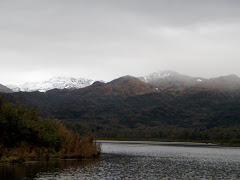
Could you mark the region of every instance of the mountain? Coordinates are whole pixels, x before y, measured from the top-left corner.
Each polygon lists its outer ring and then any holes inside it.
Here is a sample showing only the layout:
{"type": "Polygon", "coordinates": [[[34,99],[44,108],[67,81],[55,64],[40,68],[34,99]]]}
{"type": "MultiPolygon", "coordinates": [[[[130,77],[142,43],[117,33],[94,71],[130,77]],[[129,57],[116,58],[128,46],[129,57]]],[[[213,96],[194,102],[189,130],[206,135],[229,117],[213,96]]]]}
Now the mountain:
{"type": "Polygon", "coordinates": [[[59,90],[53,90],[46,92],[47,94],[50,93],[50,94],[55,93],[62,93],[65,95],[69,94],[78,96],[82,98],[94,100],[101,99],[102,99],[125,98],[131,96],[132,96],[149,93],[152,92],[157,92],[157,90],[151,85],[143,82],[137,78],[130,76],[124,76],[107,83],[102,82],[98,81],[95,82],[90,86],[84,88],[78,89],[67,90],[63,91],[59,90]]]}
{"type": "MultiPolygon", "coordinates": [[[[73,128],[80,128],[79,132],[86,132],[86,127],[90,127],[91,131],[97,132],[102,137],[112,137],[113,134],[121,134],[121,137],[126,137],[125,133],[131,138],[140,136],[147,137],[146,132],[150,133],[153,137],[163,137],[158,134],[163,132],[171,136],[180,129],[206,130],[210,129],[215,132],[217,128],[225,128],[240,127],[240,83],[238,76],[232,75],[209,79],[199,78],[194,78],[176,73],[174,74],[161,76],[162,75],[151,76],[147,83],[140,79],[130,76],[124,76],[107,83],[96,81],[91,85],[84,88],[76,89],[54,89],[44,92],[20,92],[8,94],[0,94],[4,98],[13,103],[19,102],[28,107],[37,107],[44,117],[56,118],[69,123],[73,128]],[[155,79],[161,83],[159,85],[152,83],[155,79]],[[169,83],[174,86],[168,86],[167,79],[169,79],[169,83]],[[166,80],[165,85],[161,79],[166,80]],[[77,125],[71,125],[73,123],[77,123],[77,125]],[[134,131],[135,136],[131,136],[134,131]]],[[[232,131],[224,131],[218,130],[219,135],[232,131]]],[[[184,135],[185,131],[179,133],[184,135]]],[[[206,134],[201,134],[201,136],[206,136],[206,134]]]]}
{"type": "MultiPolygon", "coordinates": [[[[171,125],[182,127],[213,127],[215,122],[219,126],[230,126],[234,124],[240,124],[240,114],[236,112],[240,112],[240,88],[233,90],[227,86],[223,86],[226,88],[219,88],[215,89],[210,86],[190,86],[185,88],[181,88],[175,91],[161,91],[151,84],[143,82],[137,78],[130,76],[124,76],[108,83],[98,82],[98,81],[87,87],[79,89],[54,89],[44,93],[38,92],[21,92],[3,96],[12,102],[20,101],[19,102],[31,107],[38,107],[44,116],[53,116],[62,120],[72,120],[82,122],[93,122],[103,124],[107,126],[136,127],[140,125],[148,126],[171,125]],[[232,122],[228,124],[226,121],[231,119],[232,122]]],[[[211,81],[222,84],[228,83],[235,82],[239,77],[222,77],[215,79],[206,80],[208,84],[211,81]]]]}
{"type": "Polygon", "coordinates": [[[143,77],[139,77],[140,80],[146,83],[148,83],[160,89],[164,90],[175,89],[184,88],[192,86],[199,84],[201,84],[207,80],[207,79],[199,77],[192,77],[187,75],[183,75],[178,73],[174,71],[166,70],[163,70],[155,72],[143,77]]]}
{"type": "Polygon", "coordinates": [[[236,75],[232,74],[230,75],[217,77],[215,78],[211,78],[205,81],[205,82],[200,84],[200,87],[211,88],[209,87],[213,88],[226,89],[236,89],[240,88],[240,78],[236,75]]]}
{"type": "Polygon", "coordinates": [[[200,77],[193,77],[186,75],[181,74],[174,71],[167,70],[163,70],[161,71],[155,72],[143,77],[139,77],[140,80],[144,82],[152,85],[156,87],[161,91],[179,91],[180,89],[184,89],[190,87],[196,86],[200,88],[224,89],[228,89],[228,90],[232,89],[236,89],[240,88],[240,78],[236,75],[232,74],[230,75],[213,78],[208,79],[200,77]]]}
{"type": "Polygon", "coordinates": [[[12,93],[13,91],[7,87],[1,84],[0,85],[0,92],[7,93],[12,93]]]}
{"type": "Polygon", "coordinates": [[[37,107],[42,113],[46,117],[50,116],[51,117],[53,116],[60,119],[77,119],[85,115],[89,116],[84,120],[94,121],[94,119],[90,120],[92,116],[99,113],[103,110],[107,113],[108,110],[114,108],[115,104],[120,106],[124,106],[122,100],[126,98],[150,93],[154,93],[158,92],[154,87],[141,81],[137,78],[129,76],[125,76],[112,81],[108,83],[98,82],[100,81],[95,82],[90,86],[84,88],[78,89],[62,89],[64,90],[56,89],[50,90],[46,92],[19,92],[15,93],[11,96],[4,95],[5,98],[11,102],[19,102],[24,105],[30,107],[37,107]]]}
{"type": "Polygon", "coordinates": [[[12,89],[12,91],[17,92],[21,91],[24,92],[32,92],[34,91],[45,92],[52,89],[76,89],[86,87],[92,84],[94,81],[89,79],[79,78],[75,78],[59,77],[55,77],[50,79],[49,80],[36,82],[28,82],[21,85],[7,85],[8,88],[12,89]]]}
{"type": "Polygon", "coordinates": [[[124,76],[110,82],[106,84],[108,87],[108,89],[112,89],[114,94],[115,93],[118,92],[119,96],[121,94],[125,97],[144,94],[152,92],[158,92],[158,90],[151,85],[143,82],[137,78],[136,78],[132,76],[124,76]]]}

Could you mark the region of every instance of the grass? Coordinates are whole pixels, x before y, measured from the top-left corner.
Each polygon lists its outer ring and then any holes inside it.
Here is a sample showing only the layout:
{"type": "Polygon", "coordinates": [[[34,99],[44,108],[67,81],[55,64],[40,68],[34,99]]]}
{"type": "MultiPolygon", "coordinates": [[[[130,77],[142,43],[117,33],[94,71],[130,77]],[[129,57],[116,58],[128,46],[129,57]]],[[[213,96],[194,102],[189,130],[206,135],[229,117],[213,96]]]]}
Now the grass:
{"type": "Polygon", "coordinates": [[[96,158],[100,157],[101,153],[101,148],[99,144],[96,144],[96,142],[91,136],[89,137],[80,137],[77,133],[74,137],[74,139],[70,139],[63,145],[59,151],[57,151],[53,148],[30,146],[26,143],[22,142],[15,147],[13,148],[2,148],[1,151],[0,163],[22,163],[27,161],[36,160],[62,159],[87,159],[96,158]]]}

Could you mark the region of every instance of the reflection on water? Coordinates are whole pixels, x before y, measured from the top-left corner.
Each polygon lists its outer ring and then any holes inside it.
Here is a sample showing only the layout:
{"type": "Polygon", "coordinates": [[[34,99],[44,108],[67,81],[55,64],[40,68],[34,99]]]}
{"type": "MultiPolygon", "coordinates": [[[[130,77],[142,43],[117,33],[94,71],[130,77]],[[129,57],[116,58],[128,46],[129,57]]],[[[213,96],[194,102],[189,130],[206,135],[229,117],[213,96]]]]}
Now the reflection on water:
{"type": "Polygon", "coordinates": [[[101,160],[75,161],[53,161],[36,163],[32,163],[25,165],[9,166],[0,166],[0,179],[23,179],[24,176],[27,179],[240,179],[240,148],[219,147],[212,145],[205,146],[202,144],[174,144],[144,143],[140,142],[128,144],[129,143],[113,142],[103,142],[102,147],[103,155],[101,160]]]}

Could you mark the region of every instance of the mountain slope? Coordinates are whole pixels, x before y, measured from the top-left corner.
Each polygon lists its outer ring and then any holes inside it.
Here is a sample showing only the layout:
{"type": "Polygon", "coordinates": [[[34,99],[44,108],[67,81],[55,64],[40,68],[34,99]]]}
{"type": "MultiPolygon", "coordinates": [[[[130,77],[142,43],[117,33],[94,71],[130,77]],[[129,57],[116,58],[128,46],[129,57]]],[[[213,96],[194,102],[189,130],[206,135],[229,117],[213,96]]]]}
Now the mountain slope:
{"type": "Polygon", "coordinates": [[[180,74],[174,71],[171,71],[166,70],[162,71],[158,71],[144,77],[140,77],[139,79],[144,82],[152,85],[156,87],[161,91],[178,91],[187,88],[197,86],[195,87],[202,88],[223,89],[228,89],[228,90],[240,88],[240,78],[236,75],[233,74],[229,75],[212,78],[208,79],[200,77],[193,77],[186,75],[180,74]]]}
{"type": "Polygon", "coordinates": [[[199,77],[193,77],[185,75],[180,74],[174,71],[167,70],[163,70],[161,71],[155,72],[144,77],[139,77],[140,80],[146,83],[148,83],[162,90],[175,90],[180,88],[180,89],[204,83],[207,79],[199,77]]]}
{"type": "Polygon", "coordinates": [[[0,92],[7,93],[12,93],[13,91],[5,86],[1,84],[0,85],[0,92]]]}
{"type": "Polygon", "coordinates": [[[203,83],[199,84],[200,87],[214,88],[217,89],[215,88],[222,89],[236,89],[240,88],[240,78],[237,76],[233,74],[232,75],[222,76],[216,78],[212,78],[207,80],[203,83]]]}

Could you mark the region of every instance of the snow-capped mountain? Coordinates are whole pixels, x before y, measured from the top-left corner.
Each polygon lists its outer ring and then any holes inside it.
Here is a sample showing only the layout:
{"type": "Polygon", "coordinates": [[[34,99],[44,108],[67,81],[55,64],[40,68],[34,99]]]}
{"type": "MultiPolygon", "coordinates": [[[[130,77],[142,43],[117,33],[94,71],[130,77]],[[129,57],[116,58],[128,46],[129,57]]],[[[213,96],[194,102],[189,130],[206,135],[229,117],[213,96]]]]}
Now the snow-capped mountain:
{"type": "Polygon", "coordinates": [[[154,72],[148,75],[143,77],[139,77],[139,79],[146,83],[147,83],[160,79],[165,79],[173,77],[173,76],[178,74],[177,72],[168,70],[159,70],[161,71],[154,72]]]}
{"type": "Polygon", "coordinates": [[[55,77],[45,81],[32,82],[28,82],[21,85],[7,85],[7,87],[11,89],[15,92],[23,91],[26,92],[31,92],[36,91],[45,92],[52,89],[76,89],[85,87],[89,86],[94,83],[94,80],[81,78],[77,78],[59,77],[55,77]]]}
{"type": "Polygon", "coordinates": [[[205,78],[197,77],[193,77],[186,75],[181,74],[177,72],[169,70],[163,70],[155,72],[143,77],[139,77],[139,79],[146,83],[149,83],[157,87],[173,86],[182,87],[187,87],[199,84],[205,82],[206,79],[205,78]]]}

